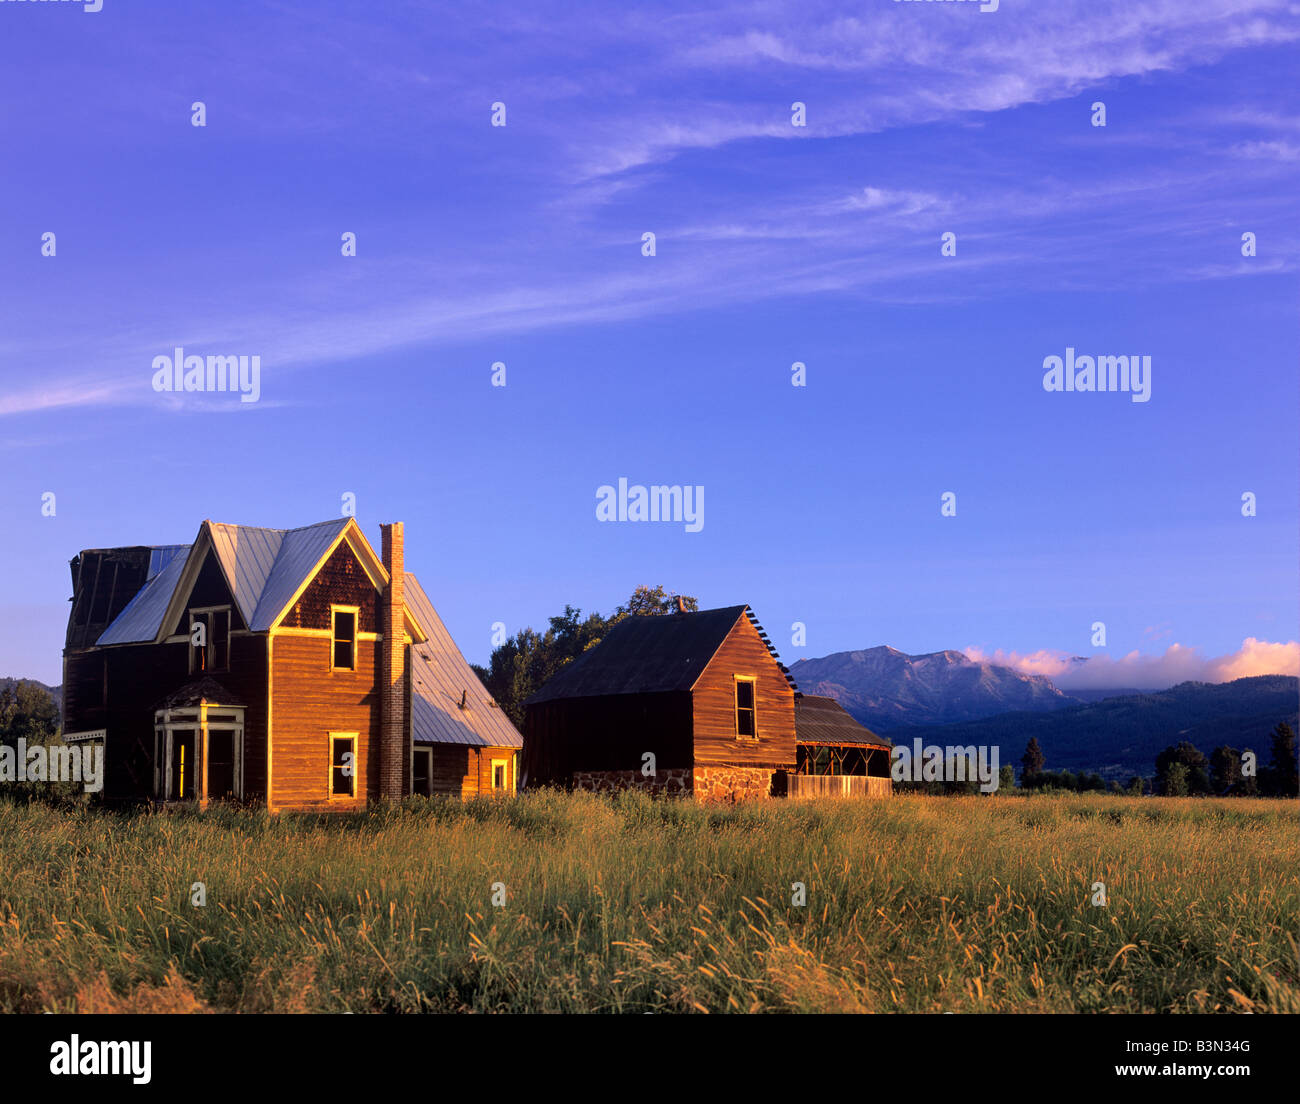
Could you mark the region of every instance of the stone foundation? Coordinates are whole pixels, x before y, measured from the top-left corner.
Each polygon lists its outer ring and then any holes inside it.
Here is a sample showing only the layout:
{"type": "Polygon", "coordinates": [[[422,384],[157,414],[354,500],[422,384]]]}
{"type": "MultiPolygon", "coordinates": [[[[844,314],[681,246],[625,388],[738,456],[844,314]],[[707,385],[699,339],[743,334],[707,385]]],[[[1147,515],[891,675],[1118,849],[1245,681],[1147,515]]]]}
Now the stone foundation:
{"type": "Polygon", "coordinates": [[[771,797],[773,769],[764,767],[733,767],[697,766],[693,772],[693,791],[696,799],[702,802],[714,802],[733,803],[749,800],[765,800],[771,797]]]}
{"type": "Polygon", "coordinates": [[[701,802],[718,803],[734,803],[746,800],[769,799],[772,795],[773,772],[771,768],[699,766],[692,768],[659,770],[656,775],[648,777],[638,770],[574,771],[573,789],[598,793],[609,793],[627,789],[640,789],[655,795],[684,796],[692,795],[701,802]]]}
{"type": "Polygon", "coordinates": [[[659,770],[655,775],[647,777],[639,770],[589,771],[575,771],[573,777],[573,789],[599,793],[608,793],[628,789],[641,789],[655,795],[689,795],[691,791],[691,769],[677,769],[659,770]]]}

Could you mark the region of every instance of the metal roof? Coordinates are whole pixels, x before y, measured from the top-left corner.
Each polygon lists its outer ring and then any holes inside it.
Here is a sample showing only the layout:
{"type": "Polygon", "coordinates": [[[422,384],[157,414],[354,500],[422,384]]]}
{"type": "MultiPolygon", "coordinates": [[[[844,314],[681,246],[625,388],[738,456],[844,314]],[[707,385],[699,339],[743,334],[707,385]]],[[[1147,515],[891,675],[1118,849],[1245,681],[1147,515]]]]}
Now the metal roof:
{"type": "Polygon", "coordinates": [[[525,705],[538,704],[558,699],[690,690],[748,607],[742,605],[698,612],[626,617],[610,629],[600,643],[572,661],[525,701],[525,705]]]}
{"type": "Polygon", "coordinates": [[[168,546],[176,551],[156,575],[152,576],[97,639],[96,646],[153,641],[159,631],[165,612],[188,561],[190,546],[168,546]]]}
{"type": "Polygon", "coordinates": [[[161,571],[178,555],[188,552],[190,545],[168,545],[150,547],[150,558],[146,581],[151,580],[161,571]]]}
{"type": "Polygon", "coordinates": [[[858,722],[833,698],[813,695],[798,695],[795,699],[796,743],[847,745],[863,745],[885,748],[893,747],[890,741],[873,733],[858,722]]]}
{"type": "MultiPolygon", "coordinates": [[[[277,554],[268,576],[264,578],[254,610],[248,623],[254,632],[268,630],[316,565],[345,528],[349,519],[342,519],[278,533],[277,554]]],[[[260,549],[248,548],[249,541],[245,540],[245,558],[254,562],[259,572],[262,554],[260,549]]],[[[277,532],[259,529],[258,533],[277,532]]]]}
{"type": "Polygon", "coordinates": [[[482,747],[522,747],[523,739],[502,709],[497,706],[454,642],[415,576],[405,574],[405,600],[415,617],[430,635],[426,643],[412,645],[412,735],[416,744],[453,744],[482,747]],[[466,702],[465,709],[460,707],[463,694],[466,702]]]}
{"type": "MultiPolygon", "coordinates": [[[[233,596],[244,623],[254,632],[267,631],[315,566],[351,520],[344,518],[290,530],[283,530],[208,522],[214,553],[232,588],[233,596]]],[[[97,645],[149,642],[156,638],[163,617],[179,583],[193,546],[173,545],[151,549],[149,581],[96,641],[97,645]]]]}

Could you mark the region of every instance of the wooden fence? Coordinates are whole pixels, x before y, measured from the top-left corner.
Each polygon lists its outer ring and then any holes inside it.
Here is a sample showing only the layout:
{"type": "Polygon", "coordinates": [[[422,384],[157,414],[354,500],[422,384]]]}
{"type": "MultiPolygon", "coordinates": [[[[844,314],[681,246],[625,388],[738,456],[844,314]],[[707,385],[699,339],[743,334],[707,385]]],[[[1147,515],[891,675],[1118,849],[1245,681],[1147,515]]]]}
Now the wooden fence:
{"type": "Polygon", "coordinates": [[[828,796],[887,797],[892,794],[892,779],[888,777],[853,775],[811,775],[789,774],[788,779],[788,797],[824,797],[828,796]]]}

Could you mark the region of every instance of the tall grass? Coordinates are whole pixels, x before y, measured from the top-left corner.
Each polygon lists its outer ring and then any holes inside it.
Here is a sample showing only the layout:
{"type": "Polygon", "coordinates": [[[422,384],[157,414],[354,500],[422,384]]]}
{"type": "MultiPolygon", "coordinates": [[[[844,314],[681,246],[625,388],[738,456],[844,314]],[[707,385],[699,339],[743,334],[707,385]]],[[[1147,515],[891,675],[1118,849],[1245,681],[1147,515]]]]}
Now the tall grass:
{"type": "Polygon", "coordinates": [[[1300,836],[1294,802],[1127,798],[1098,795],[760,803],[722,810],[628,794],[612,798],[543,792],[507,801],[424,801],[334,819],[227,810],[122,814],[0,802],[0,1011],[848,1011],[1275,1011],[1300,1012],[1300,960],[1294,930],[1300,907],[1300,836]],[[194,882],[206,885],[206,906],[190,904],[194,882]],[[793,882],[806,886],[807,905],[792,906],[793,882]],[[1107,905],[1092,905],[1094,882],[1105,883],[1107,905]],[[492,905],[494,883],[506,886],[506,906],[492,905]]]}

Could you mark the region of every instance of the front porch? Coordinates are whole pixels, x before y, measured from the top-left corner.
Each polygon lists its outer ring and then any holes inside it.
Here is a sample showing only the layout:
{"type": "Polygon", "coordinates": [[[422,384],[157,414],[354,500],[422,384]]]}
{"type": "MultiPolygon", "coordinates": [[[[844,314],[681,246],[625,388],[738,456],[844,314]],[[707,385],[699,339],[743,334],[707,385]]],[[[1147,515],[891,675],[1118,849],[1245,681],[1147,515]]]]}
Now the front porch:
{"type": "Polygon", "coordinates": [[[245,706],[209,677],[182,688],[159,703],[154,715],[153,796],[158,803],[195,802],[203,809],[213,800],[244,800],[244,724],[245,706]]]}

